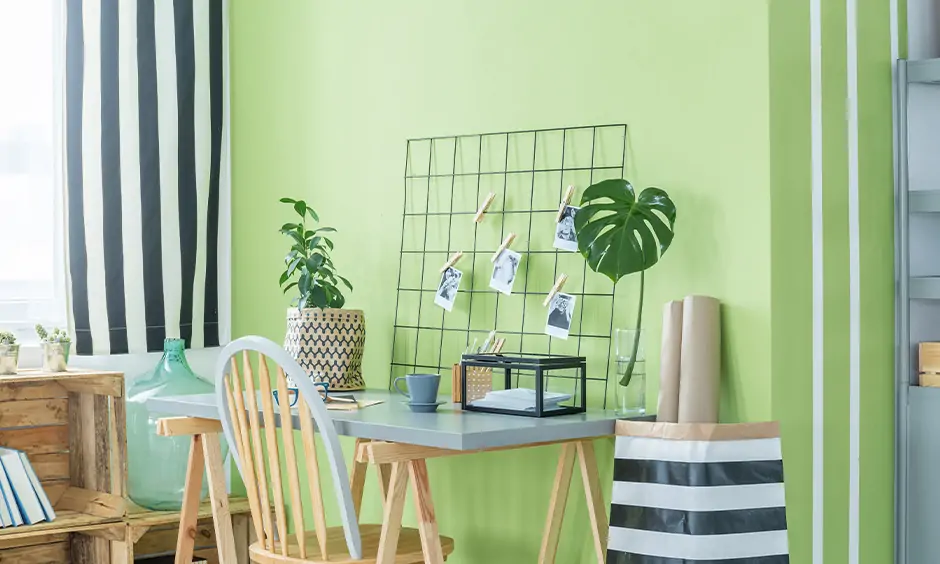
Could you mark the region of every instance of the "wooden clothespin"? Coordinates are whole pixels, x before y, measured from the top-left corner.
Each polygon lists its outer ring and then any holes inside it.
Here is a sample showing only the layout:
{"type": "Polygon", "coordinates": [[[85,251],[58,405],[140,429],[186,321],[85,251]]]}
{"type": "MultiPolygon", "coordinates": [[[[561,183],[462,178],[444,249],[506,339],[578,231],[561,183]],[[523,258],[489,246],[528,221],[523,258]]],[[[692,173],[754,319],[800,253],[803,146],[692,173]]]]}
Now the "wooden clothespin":
{"type": "Polygon", "coordinates": [[[473,219],[474,223],[480,223],[488,209],[495,199],[497,195],[493,192],[490,192],[480,206],[478,210],[473,219]]]}
{"type": "Polygon", "coordinates": [[[567,274],[561,274],[556,281],[553,287],[546,298],[543,302],[543,306],[548,306],[555,295],[562,290],[568,278],[567,274]]]}
{"type": "Polygon", "coordinates": [[[453,266],[461,259],[463,255],[462,250],[453,254],[443,266],[440,270],[440,273],[444,273],[447,269],[453,266]]]}
{"type": "Polygon", "coordinates": [[[506,237],[498,249],[491,258],[491,262],[495,263],[498,258],[502,252],[508,248],[516,237],[515,233],[510,232],[506,237]]]}
{"type": "Polygon", "coordinates": [[[556,218],[556,223],[559,223],[561,220],[565,209],[570,203],[574,193],[575,189],[573,185],[569,185],[563,198],[560,205],[556,218]]]}

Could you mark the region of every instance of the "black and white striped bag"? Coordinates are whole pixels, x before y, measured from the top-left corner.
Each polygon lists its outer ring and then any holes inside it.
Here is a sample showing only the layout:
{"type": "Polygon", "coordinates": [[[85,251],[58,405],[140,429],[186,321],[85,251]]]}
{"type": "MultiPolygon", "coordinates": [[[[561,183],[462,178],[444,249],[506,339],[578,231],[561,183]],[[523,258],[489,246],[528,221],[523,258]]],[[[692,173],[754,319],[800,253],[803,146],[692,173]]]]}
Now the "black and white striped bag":
{"type": "Polygon", "coordinates": [[[618,421],[607,564],[789,564],[783,465],[778,423],[724,425],[708,424],[682,424],[618,421]]]}

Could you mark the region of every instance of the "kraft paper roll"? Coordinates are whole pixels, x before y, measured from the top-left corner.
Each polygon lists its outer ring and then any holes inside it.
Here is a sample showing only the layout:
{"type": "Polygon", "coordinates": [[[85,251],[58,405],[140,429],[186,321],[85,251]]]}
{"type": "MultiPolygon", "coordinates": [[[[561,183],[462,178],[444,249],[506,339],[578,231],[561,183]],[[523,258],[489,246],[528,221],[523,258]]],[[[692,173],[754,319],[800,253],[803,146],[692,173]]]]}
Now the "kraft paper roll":
{"type": "Polygon", "coordinates": [[[679,419],[680,363],[682,336],[683,305],[681,301],[676,300],[665,303],[663,314],[662,339],[660,363],[660,387],[658,400],[657,421],[662,422],[677,423],[679,419]]]}
{"type": "Polygon", "coordinates": [[[719,303],[717,299],[705,296],[688,296],[683,300],[680,370],[678,423],[717,423],[719,414],[720,390],[720,318],[719,303]]]}

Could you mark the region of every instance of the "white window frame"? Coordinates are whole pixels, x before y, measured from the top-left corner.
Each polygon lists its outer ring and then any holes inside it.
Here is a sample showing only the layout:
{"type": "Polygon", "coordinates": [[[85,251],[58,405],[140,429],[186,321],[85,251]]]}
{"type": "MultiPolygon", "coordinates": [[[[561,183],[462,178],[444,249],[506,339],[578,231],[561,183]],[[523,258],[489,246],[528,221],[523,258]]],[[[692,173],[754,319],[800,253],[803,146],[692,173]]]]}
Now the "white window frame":
{"type": "Polygon", "coordinates": [[[38,337],[35,332],[35,324],[64,328],[68,327],[70,318],[67,300],[67,285],[65,215],[65,103],[64,95],[65,75],[64,44],[65,16],[64,3],[53,1],[53,77],[54,91],[53,96],[54,128],[53,143],[54,150],[53,161],[53,258],[54,262],[53,277],[53,294],[51,298],[41,300],[29,299],[3,299],[4,289],[0,283],[0,329],[14,332],[21,345],[21,351],[31,356],[30,351],[24,349],[38,348],[38,337]]]}

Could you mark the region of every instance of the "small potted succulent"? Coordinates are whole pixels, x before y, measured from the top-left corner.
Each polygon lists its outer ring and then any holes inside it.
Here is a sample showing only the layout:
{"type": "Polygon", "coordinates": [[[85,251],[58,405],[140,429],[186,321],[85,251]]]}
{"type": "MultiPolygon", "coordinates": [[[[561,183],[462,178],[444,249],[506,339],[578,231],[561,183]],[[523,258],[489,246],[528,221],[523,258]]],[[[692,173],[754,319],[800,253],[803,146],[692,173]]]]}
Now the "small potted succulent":
{"type": "Polygon", "coordinates": [[[16,374],[18,366],[19,345],[16,341],[15,335],[11,332],[0,331],[0,375],[11,375],[16,374]]]}
{"type": "Polygon", "coordinates": [[[42,369],[46,372],[63,372],[67,370],[67,366],[70,349],[71,340],[66,331],[59,328],[53,328],[52,333],[48,332],[42,325],[37,324],[35,330],[41,342],[42,350],[42,369]]]}

